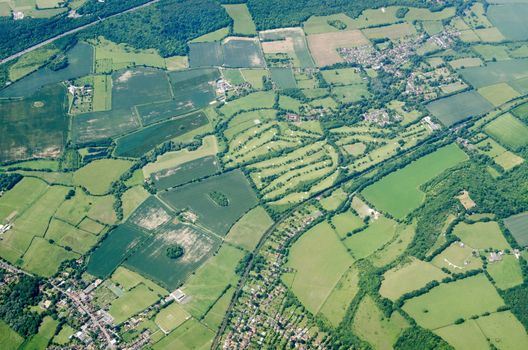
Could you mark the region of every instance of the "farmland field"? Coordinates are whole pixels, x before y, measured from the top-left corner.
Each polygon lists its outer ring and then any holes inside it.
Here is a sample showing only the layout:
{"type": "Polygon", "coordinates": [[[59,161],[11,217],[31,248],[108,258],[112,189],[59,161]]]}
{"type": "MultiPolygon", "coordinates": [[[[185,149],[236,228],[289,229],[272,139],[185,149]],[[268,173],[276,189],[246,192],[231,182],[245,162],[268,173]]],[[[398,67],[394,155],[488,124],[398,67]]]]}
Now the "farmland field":
{"type": "Polygon", "coordinates": [[[508,39],[515,40],[523,40],[528,34],[528,27],[525,20],[528,10],[528,5],[521,2],[515,3],[506,3],[499,5],[494,5],[489,7],[487,14],[490,20],[508,39]]]}
{"type": "Polygon", "coordinates": [[[4,162],[35,157],[49,157],[58,156],[62,150],[67,138],[66,130],[68,123],[66,116],[66,98],[65,89],[59,85],[50,85],[27,98],[16,100],[0,100],[0,161],[4,162]]]}
{"type": "Polygon", "coordinates": [[[345,272],[328,297],[324,302],[319,311],[322,314],[336,327],[342,320],[346,313],[349,304],[358,291],[358,280],[359,278],[357,270],[352,268],[345,272]]]}
{"type": "Polygon", "coordinates": [[[189,273],[193,272],[211,256],[216,251],[220,244],[218,238],[210,235],[192,226],[182,225],[167,224],[160,228],[156,234],[141,245],[125,262],[126,266],[152,279],[171,290],[176,289],[185,280],[189,273]],[[176,244],[184,248],[184,255],[178,259],[171,259],[167,254],[167,249],[176,244]]]}
{"type": "Polygon", "coordinates": [[[524,246],[528,246],[528,213],[522,213],[517,215],[512,216],[504,220],[505,225],[511,233],[519,245],[524,246]]]}
{"type": "Polygon", "coordinates": [[[476,249],[486,249],[490,248],[503,250],[505,249],[509,249],[509,245],[503,235],[498,224],[495,222],[479,222],[472,224],[467,224],[462,222],[455,226],[453,232],[458,237],[466,244],[476,249]]]}
{"type": "Polygon", "coordinates": [[[485,127],[485,131],[500,142],[514,149],[517,149],[528,144],[528,127],[523,123],[512,115],[508,113],[499,117],[490,123],[485,127]]]}
{"type": "Polygon", "coordinates": [[[110,188],[111,183],[116,180],[131,166],[131,162],[125,160],[109,159],[97,160],[82,168],[74,174],[74,180],[76,184],[84,187],[91,193],[98,195],[105,194],[110,188]]]}
{"type": "Polygon", "coordinates": [[[419,190],[420,186],[431,180],[446,170],[466,160],[467,156],[455,144],[444,147],[411,163],[404,168],[390,174],[364,190],[363,194],[368,201],[372,203],[379,209],[390,213],[398,218],[402,218],[420,205],[424,198],[424,194],[419,190]]]}
{"type": "Polygon", "coordinates": [[[261,237],[269,227],[273,224],[273,220],[269,216],[263,208],[259,206],[249,211],[236,222],[231,228],[226,238],[227,241],[239,246],[250,251],[252,251],[256,246],[261,237]]]}
{"type": "Polygon", "coordinates": [[[483,274],[446,284],[442,284],[423,295],[408,300],[403,307],[403,310],[410,314],[417,322],[421,326],[427,328],[435,328],[448,325],[453,323],[459,318],[467,318],[476,314],[481,314],[486,311],[491,312],[495,311],[498,307],[504,304],[502,300],[491,284],[483,274]],[[479,294],[479,299],[473,296],[479,294]]]}
{"type": "Polygon", "coordinates": [[[79,258],[79,255],[73,252],[70,252],[56,245],[50,243],[46,240],[39,237],[35,237],[23,257],[24,262],[23,267],[27,270],[42,276],[49,277],[57,271],[61,263],[66,260],[79,258]]]}
{"type": "Polygon", "coordinates": [[[502,260],[488,265],[487,270],[490,275],[495,283],[497,287],[503,290],[511,288],[516,286],[522,283],[523,279],[521,269],[517,260],[514,256],[510,255],[502,257],[502,260]]]}
{"type": "Polygon", "coordinates": [[[528,59],[514,59],[512,60],[494,62],[489,62],[486,66],[465,68],[460,70],[461,75],[472,85],[476,88],[480,88],[486,86],[504,82],[508,83],[520,79],[528,77],[528,59]]]}
{"type": "Polygon", "coordinates": [[[208,178],[203,181],[186,185],[161,194],[162,199],[168,202],[168,204],[179,210],[183,210],[188,209],[197,215],[197,222],[212,230],[216,233],[223,236],[228,232],[230,228],[240,217],[257,203],[256,197],[253,191],[242,172],[238,171],[235,171],[208,178]],[[227,198],[227,206],[221,206],[210,198],[210,193],[217,190],[227,198]]]}
{"type": "Polygon", "coordinates": [[[134,157],[139,157],[156,146],[205,125],[209,122],[206,116],[202,111],[191,114],[150,126],[118,139],[115,152],[117,156],[134,157]]]}
{"type": "Polygon", "coordinates": [[[499,106],[508,101],[517,97],[522,96],[509,85],[505,83],[499,83],[494,85],[483,87],[478,90],[479,93],[491,103],[495,106],[499,106]]]}
{"type": "Polygon", "coordinates": [[[246,5],[244,4],[237,4],[235,5],[224,5],[224,7],[232,19],[233,17],[234,23],[233,30],[235,34],[240,34],[249,35],[256,34],[256,29],[250,14],[246,5]]]}
{"type": "Polygon", "coordinates": [[[451,325],[437,329],[434,332],[445,340],[454,347],[461,350],[471,350],[477,348],[487,348],[489,345],[479,326],[475,320],[469,320],[461,324],[455,325],[451,325]]]}
{"type": "Polygon", "coordinates": [[[437,100],[426,105],[427,109],[447,127],[473,116],[483,114],[491,110],[493,106],[488,101],[475,91],[468,91],[437,100]]]}
{"type": "Polygon", "coordinates": [[[14,350],[18,348],[23,342],[23,338],[13,330],[3,321],[0,321],[0,348],[8,350],[14,350]]]}
{"type": "Polygon", "coordinates": [[[321,223],[304,234],[293,246],[291,250],[288,266],[294,269],[295,273],[292,290],[307,309],[315,313],[320,309],[328,296],[332,291],[333,287],[352,263],[353,259],[348,254],[329,225],[325,223],[321,223]]]}
{"type": "Polygon", "coordinates": [[[120,297],[114,300],[111,304],[109,311],[110,315],[114,318],[114,324],[119,324],[141,311],[155,302],[159,299],[158,295],[143,284],[140,284],[131,290],[126,292],[120,297]]]}
{"type": "Polygon", "coordinates": [[[344,241],[345,246],[349,249],[352,255],[357,259],[366,258],[380,248],[389,241],[395,233],[397,224],[395,221],[384,217],[381,217],[370,223],[368,227],[362,231],[354,234],[344,241]]]}
{"type": "Polygon", "coordinates": [[[204,349],[209,348],[210,345],[214,336],[214,333],[195,319],[190,319],[183,324],[160,341],[153,345],[153,350],[164,350],[179,349],[183,350],[204,349]]]}
{"type": "Polygon", "coordinates": [[[498,312],[486,317],[482,317],[476,320],[481,330],[494,346],[501,349],[510,349],[523,348],[528,346],[528,337],[522,325],[512,313],[507,311],[508,312],[498,312]]]}
{"type": "Polygon", "coordinates": [[[285,89],[296,88],[297,86],[292,70],[288,68],[270,68],[271,77],[280,89],[285,89]]]}
{"type": "Polygon", "coordinates": [[[309,47],[315,62],[318,67],[322,67],[341,62],[343,62],[343,60],[336,51],[337,48],[362,46],[370,43],[360,30],[350,30],[341,32],[316,34],[310,35],[308,37],[308,41],[309,47]]]}
{"type": "Polygon", "coordinates": [[[205,177],[213,175],[221,170],[217,159],[213,156],[208,156],[184,163],[177,167],[168,169],[152,174],[152,179],[156,187],[160,190],[164,190],[173,187],[179,186],[192,181],[205,177]]]}

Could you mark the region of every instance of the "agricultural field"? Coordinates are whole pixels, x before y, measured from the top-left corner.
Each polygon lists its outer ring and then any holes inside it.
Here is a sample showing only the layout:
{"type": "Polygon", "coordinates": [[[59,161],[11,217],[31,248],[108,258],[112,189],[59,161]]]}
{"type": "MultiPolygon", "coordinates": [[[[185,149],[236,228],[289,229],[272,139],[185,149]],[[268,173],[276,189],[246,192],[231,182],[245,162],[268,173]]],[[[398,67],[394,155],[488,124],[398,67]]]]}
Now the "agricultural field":
{"type": "Polygon", "coordinates": [[[528,3],[523,0],[494,0],[485,2],[424,2],[417,7],[385,1],[374,5],[364,1],[172,1],[0,0],[5,54],[0,69],[0,281],[0,349],[41,349],[57,347],[160,349],[258,348],[357,349],[519,349],[528,347],[525,305],[528,228],[526,181],[528,177],[528,47],[526,43],[528,3]],[[75,35],[59,35],[73,28],[75,35]]]}
{"type": "Polygon", "coordinates": [[[203,225],[217,234],[223,236],[227,233],[232,225],[246,212],[257,204],[257,199],[253,191],[243,173],[239,171],[234,171],[216,176],[162,193],[160,197],[176,210],[187,211],[190,216],[194,217],[193,221],[203,225]],[[218,194],[219,199],[213,194],[218,194]]]}
{"type": "Polygon", "coordinates": [[[388,175],[373,185],[364,190],[363,194],[367,200],[380,210],[385,211],[398,218],[402,218],[419,206],[424,199],[424,195],[420,190],[420,186],[431,180],[446,170],[466,160],[468,156],[455,145],[450,145],[442,148],[411,163],[406,167],[388,175]]]}
{"type": "Polygon", "coordinates": [[[340,243],[336,235],[330,226],[325,223],[317,225],[301,237],[292,248],[288,264],[293,269],[295,274],[292,287],[292,290],[305,306],[312,312],[317,312],[322,306],[332,289],[339,281],[341,277],[353,262],[353,258],[347,253],[345,248],[340,243]]]}

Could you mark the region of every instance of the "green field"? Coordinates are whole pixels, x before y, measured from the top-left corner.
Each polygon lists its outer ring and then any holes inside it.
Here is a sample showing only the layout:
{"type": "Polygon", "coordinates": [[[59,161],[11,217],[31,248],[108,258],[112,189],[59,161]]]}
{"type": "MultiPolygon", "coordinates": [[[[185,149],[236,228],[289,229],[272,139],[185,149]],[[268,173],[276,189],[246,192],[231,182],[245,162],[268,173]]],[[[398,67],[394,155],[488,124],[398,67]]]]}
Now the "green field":
{"type": "Polygon", "coordinates": [[[23,343],[24,339],[17,333],[8,326],[4,321],[0,321],[0,348],[7,350],[14,350],[18,349],[21,344],[23,343]]]}
{"type": "Polygon", "coordinates": [[[456,325],[451,325],[434,330],[434,332],[445,340],[456,349],[463,350],[484,349],[489,348],[489,344],[486,339],[479,326],[475,320],[467,320],[466,322],[456,325]]]}
{"type": "Polygon", "coordinates": [[[155,320],[156,324],[165,332],[170,332],[178,327],[191,317],[178,303],[174,302],[168,306],[164,308],[156,315],[155,320]]]}
{"type": "Polygon", "coordinates": [[[235,273],[235,268],[244,255],[243,251],[224,244],[216,254],[193,275],[189,279],[182,288],[186,295],[190,296],[190,300],[182,306],[183,308],[195,317],[200,318],[204,316],[210,308],[222,295],[229,285],[236,285],[238,277],[235,273]]]}
{"type": "Polygon", "coordinates": [[[358,284],[359,278],[357,270],[352,268],[345,272],[339,281],[335,286],[318,312],[329,320],[333,326],[338,326],[345,315],[350,303],[359,290],[358,284]]]}
{"type": "Polygon", "coordinates": [[[453,233],[461,239],[461,241],[475,249],[486,249],[490,248],[502,250],[506,249],[510,249],[510,247],[503,235],[498,224],[490,221],[491,222],[479,222],[472,224],[467,224],[463,222],[455,226],[453,233]]]}
{"type": "Polygon", "coordinates": [[[484,131],[496,139],[501,143],[515,150],[528,144],[528,127],[518,119],[509,113],[507,113],[502,115],[485,126],[484,131]]]}
{"type": "Polygon", "coordinates": [[[495,106],[500,106],[506,102],[518,97],[521,95],[509,85],[505,83],[499,83],[494,85],[483,87],[477,90],[479,93],[491,103],[495,106]]]}
{"type": "Polygon", "coordinates": [[[203,319],[203,323],[213,330],[215,330],[219,328],[223,320],[232,298],[234,293],[234,289],[235,288],[231,287],[220,297],[207,313],[203,319]]]}
{"type": "Polygon", "coordinates": [[[345,246],[350,250],[353,256],[357,259],[362,259],[367,257],[383,246],[385,244],[391,240],[395,233],[398,224],[393,220],[383,217],[381,217],[376,220],[371,222],[368,227],[364,230],[354,234],[349,238],[344,241],[345,246]]]}
{"type": "Polygon", "coordinates": [[[458,273],[481,268],[482,266],[482,262],[479,256],[473,256],[473,248],[469,247],[468,245],[460,244],[460,242],[454,242],[432,260],[432,264],[440,268],[446,268],[452,272],[458,273]]]}
{"type": "Polygon", "coordinates": [[[416,320],[419,325],[426,328],[435,328],[448,325],[454,323],[457,319],[462,318],[466,319],[473,315],[478,315],[486,312],[493,312],[504,303],[492,285],[483,274],[446,284],[442,284],[423,295],[410,299],[404,304],[403,309],[416,320]],[[478,294],[478,298],[474,297],[478,294]]]}
{"type": "Polygon", "coordinates": [[[38,330],[38,333],[29,338],[21,347],[21,350],[34,350],[47,349],[49,344],[55,333],[55,331],[58,325],[58,321],[55,320],[48,316],[43,319],[43,320],[38,330]]]}
{"type": "Polygon", "coordinates": [[[203,112],[198,112],[146,127],[138,131],[118,139],[115,153],[117,156],[138,158],[156,146],[208,124],[208,120],[206,116],[203,112]]]}
{"type": "Polygon", "coordinates": [[[520,246],[528,246],[528,212],[527,212],[512,216],[504,220],[504,223],[515,239],[520,246]]]}
{"type": "Polygon", "coordinates": [[[438,281],[447,276],[447,275],[438,268],[429,263],[417,259],[413,259],[409,262],[398,266],[386,272],[380,290],[381,295],[392,300],[395,300],[404,294],[421,288],[431,281],[436,280],[438,281]]]}
{"type": "Polygon", "coordinates": [[[477,116],[485,113],[491,110],[494,107],[488,101],[475,91],[468,91],[440,99],[427,104],[426,107],[429,111],[445,125],[450,126],[466,119],[472,116],[477,116]]]}
{"type": "Polygon", "coordinates": [[[223,5],[229,15],[234,20],[233,30],[234,34],[252,35],[256,33],[256,28],[246,5],[247,4],[237,4],[233,5],[223,5]]]}
{"type": "Polygon", "coordinates": [[[292,89],[298,87],[291,68],[270,68],[271,76],[272,79],[275,83],[279,89],[292,89]]]}
{"type": "Polygon", "coordinates": [[[145,233],[128,224],[118,226],[115,230],[110,232],[108,236],[96,249],[91,255],[88,265],[87,270],[90,274],[103,278],[108,277],[130,253],[130,250],[142,243],[147,237],[145,233]]]}
{"type": "Polygon", "coordinates": [[[349,210],[342,213],[333,216],[331,222],[335,226],[335,230],[341,238],[345,238],[347,235],[349,233],[364,226],[364,223],[353,211],[349,210]]]}
{"type": "Polygon", "coordinates": [[[211,346],[214,336],[214,332],[209,329],[193,318],[187,321],[166,337],[153,345],[153,350],[174,350],[172,349],[185,350],[206,349],[211,346]]]}
{"type": "Polygon", "coordinates": [[[512,0],[512,3],[504,2],[506,3],[498,2],[501,5],[493,5],[488,8],[487,15],[492,24],[496,26],[508,39],[515,40],[523,40],[528,34],[528,26],[525,19],[528,14],[528,5],[520,1],[514,4],[512,0]]]}
{"type": "Polygon", "coordinates": [[[375,349],[392,349],[392,346],[402,331],[409,326],[407,321],[396,311],[392,313],[391,317],[386,317],[380,310],[374,301],[370,296],[366,296],[360,303],[355,315],[352,326],[353,329],[358,336],[373,345],[375,349]]]}
{"type": "Polygon", "coordinates": [[[237,221],[231,228],[226,237],[227,241],[243,248],[251,252],[255,248],[262,236],[273,223],[273,221],[262,207],[258,206],[248,212],[237,221]]]}
{"type": "Polygon", "coordinates": [[[528,59],[514,59],[495,62],[488,62],[486,66],[478,67],[473,67],[462,69],[459,71],[464,79],[476,88],[479,88],[503,82],[507,83],[516,80],[528,77],[528,59]]]}
{"type": "Polygon", "coordinates": [[[159,299],[158,295],[143,284],[139,284],[131,290],[126,292],[120,297],[114,300],[111,304],[109,311],[110,314],[114,319],[113,323],[117,325],[125,321],[154,303],[159,299]]]}
{"type": "Polygon", "coordinates": [[[89,232],[77,228],[60,220],[52,219],[46,232],[45,238],[53,240],[57,245],[64,247],[70,247],[75,253],[84,254],[96,244],[98,240],[97,236],[89,232]]]}
{"type": "Polygon", "coordinates": [[[109,191],[111,184],[119,178],[132,164],[130,161],[114,159],[105,159],[101,160],[97,160],[90,163],[84,167],[76,171],[74,175],[74,181],[76,184],[85,188],[91,193],[97,195],[102,195],[109,191]]]}
{"type": "Polygon", "coordinates": [[[9,78],[11,81],[15,81],[35,71],[40,68],[44,65],[55,55],[60,51],[53,45],[48,45],[22,56],[21,58],[17,60],[14,64],[9,67],[9,78]]]}
{"type": "Polygon", "coordinates": [[[50,243],[46,240],[39,237],[35,237],[23,257],[24,264],[21,266],[25,269],[31,272],[42,276],[49,277],[53,275],[58,269],[61,263],[66,260],[75,259],[79,257],[79,255],[73,252],[68,251],[56,245],[50,243]]]}
{"type": "Polygon", "coordinates": [[[211,235],[193,226],[178,224],[167,224],[161,227],[155,235],[144,243],[124,262],[126,266],[150,278],[171,290],[176,289],[186,279],[189,274],[193,272],[201,265],[218,249],[220,242],[217,237],[211,235]],[[168,257],[166,252],[168,248],[175,244],[178,244],[184,248],[184,255],[178,259],[172,259],[168,257]]]}
{"type": "Polygon", "coordinates": [[[177,210],[189,210],[197,215],[197,222],[205,226],[220,235],[225,235],[233,224],[246,212],[257,204],[257,199],[244,174],[238,170],[207,178],[199,182],[193,183],[162,193],[161,198],[177,210]],[[227,199],[227,206],[221,206],[210,198],[210,194],[214,191],[222,193],[227,199]]]}
{"type": "Polygon", "coordinates": [[[295,273],[292,290],[306,308],[311,312],[315,313],[320,310],[333,288],[339,281],[344,273],[353,262],[352,258],[341,244],[330,226],[326,223],[321,223],[303,234],[301,237],[291,248],[288,262],[288,266],[294,269],[295,273]]]}
{"type": "Polygon", "coordinates": [[[519,263],[515,257],[511,255],[507,255],[502,257],[501,261],[488,264],[487,269],[488,272],[494,281],[497,287],[504,290],[508,289],[523,283],[523,278],[521,269],[519,263]]]}
{"type": "Polygon", "coordinates": [[[476,320],[480,328],[484,334],[496,348],[509,350],[528,348],[528,336],[526,335],[526,331],[523,326],[511,312],[498,312],[486,317],[482,317],[476,320]]]}
{"type": "Polygon", "coordinates": [[[136,209],[149,197],[149,193],[143,187],[138,185],[130,188],[124,193],[122,197],[123,207],[123,216],[126,220],[132,212],[136,209]]]}
{"type": "Polygon", "coordinates": [[[405,167],[384,177],[373,185],[366,188],[362,193],[364,197],[378,209],[389,213],[397,218],[403,218],[422,203],[425,197],[424,193],[420,191],[420,186],[431,180],[446,170],[466,160],[468,156],[454,144],[452,144],[439,149],[434,152],[414,161],[405,167]]]}
{"type": "Polygon", "coordinates": [[[63,325],[59,333],[54,336],[53,341],[53,342],[58,344],[61,345],[65,345],[69,343],[70,342],[70,338],[75,332],[75,331],[72,327],[67,324],[63,325]]]}
{"type": "Polygon", "coordinates": [[[201,158],[179,165],[178,167],[166,169],[156,173],[152,174],[151,179],[158,190],[163,190],[185,184],[189,182],[213,175],[220,172],[220,165],[215,155],[201,158]]]}

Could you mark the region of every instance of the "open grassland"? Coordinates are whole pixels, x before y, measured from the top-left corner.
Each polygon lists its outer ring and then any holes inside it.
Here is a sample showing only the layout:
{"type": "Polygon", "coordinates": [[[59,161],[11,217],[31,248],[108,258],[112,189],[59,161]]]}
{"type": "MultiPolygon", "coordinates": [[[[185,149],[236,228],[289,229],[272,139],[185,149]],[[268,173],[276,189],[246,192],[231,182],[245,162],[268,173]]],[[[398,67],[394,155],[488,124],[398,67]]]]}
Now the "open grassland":
{"type": "Polygon", "coordinates": [[[13,64],[9,68],[9,78],[11,81],[15,81],[35,71],[40,68],[44,65],[57,54],[60,52],[54,45],[49,45],[33,51],[21,57],[13,64]]]}
{"type": "Polygon", "coordinates": [[[364,226],[364,223],[353,211],[349,210],[342,213],[336,215],[332,217],[331,221],[334,226],[337,233],[341,238],[345,238],[351,232],[364,226]]]}
{"type": "Polygon", "coordinates": [[[477,116],[485,113],[491,110],[493,107],[487,100],[475,91],[468,91],[440,99],[427,104],[426,107],[429,111],[445,125],[450,126],[468,118],[471,116],[477,116]]]}
{"type": "Polygon", "coordinates": [[[0,199],[0,219],[3,224],[6,220],[9,217],[12,221],[14,215],[20,214],[41,196],[47,190],[48,186],[45,182],[35,178],[23,178],[15,187],[5,193],[0,199]]]}
{"type": "Polygon", "coordinates": [[[164,308],[156,315],[155,320],[156,324],[166,333],[170,332],[178,327],[191,317],[178,303],[174,302],[168,306],[164,308]]]}
{"type": "Polygon", "coordinates": [[[376,349],[392,349],[394,343],[398,338],[402,331],[409,326],[408,323],[398,311],[393,312],[390,318],[385,317],[374,301],[370,296],[366,296],[360,303],[355,315],[352,326],[353,329],[358,336],[371,344],[376,349]]]}
{"type": "Polygon", "coordinates": [[[245,80],[255,89],[263,89],[263,77],[265,77],[269,76],[269,74],[268,70],[264,69],[242,69],[241,72],[245,80]]]}
{"type": "Polygon", "coordinates": [[[256,28],[248,9],[246,4],[236,4],[232,5],[223,5],[229,15],[234,21],[233,27],[233,31],[235,34],[252,35],[256,34],[256,28]]]}
{"type": "Polygon", "coordinates": [[[396,232],[393,238],[381,249],[377,251],[368,258],[376,267],[386,266],[385,265],[393,261],[404,253],[407,248],[413,239],[415,235],[416,227],[415,223],[409,225],[400,225],[396,228],[396,232]]]}
{"type": "Polygon", "coordinates": [[[230,287],[216,302],[207,313],[203,319],[203,323],[211,329],[215,330],[219,328],[224,318],[229,305],[235,291],[233,287],[230,287]]]}
{"type": "Polygon", "coordinates": [[[303,234],[299,240],[291,247],[288,266],[295,270],[295,274],[292,287],[292,290],[307,309],[314,313],[319,310],[347,269],[352,264],[353,260],[340,243],[336,235],[330,226],[326,223],[321,223],[303,234]]]}
{"type": "Polygon", "coordinates": [[[493,5],[488,8],[487,15],[492,24],[496,26],[509,40],[524,40],[528,34],[528,25],[525,20],[528,13],[528,4],[522,3],[504,3],[506,4],[493,5]]]}
{"type": "Polygon", "coordinates": [[[237,170],[220,175],[208,178],[199,182],[189,184],[182,187],[176,188],[161,194],[162,199],[178,210],[189,210],[197,215],[197,222],[207,227],[220,235],[225,235],[233,224],[246,212],[257,204],[257,198],[244,175],[241,171],[237,170]],[[221,205],[213,200],[210,195],[214,192],[222,193],[227,202],[221,205]]]}
{"type": "Polygon", "coordinates": [[[483,63],[481,59],[477,57],[466,57],[464,58],[457,59],[450,61],[449,60],[449,65],[454,69],[459,69],[463,68],[476,67],[483,65],[483,63]]]}
{"type": "Polygon", "coordinates": [[[53,342],[63,346],[67,344],[71,341],[70,337],[72,337],[75,332],[75,331],[72,327],[67,324],[65,326],[64,324],[58,334],[54,335],[53,342]]]}
{"type": "Polygon", "coordinates": [[[334,191],[328,196],[323,198],[319,201],[324,210],[331,211],[336,210],[348,197],[348,193],[344,192],[342,188],[338,188],[338,189],[334,191]]]}
{"type": "Polygon", "coordinates": [[[502,146],[491,138],[487,138],[477,144],[477,147],[480,152],[487,155],[493,159],[495,163],[506,171],[508,171],[524,162],[524,159],[509,151],[502,146]]]}
{"type": "Polygon", "coordinates": [[[255,248],[265,231],[273,224],[273,220],[268,215],[264,208],[258,206],[247,213],[238,220],[232,227],[226,237],[226,240],[251,252],[255,248]]]}
{"type": "Polygon", "coordinates": [[[139,284],[131,290],[126,292],[120,297],[114,300],[111,304],[109,311],[110,315],[114,318],[114,324],[118,325],[146,308],[156,302],[159,298],[158,294],[149,289],[148,287],[143,284],[139,284]]]}
{"type": "Polygon", "coordinates": [[[193,318],[187,321],[166,337],[153,345],[153,350],[166,350],[179,349],[183,350],[206,349],[211,346],[214,336],[214,332],[209,329],[193,318]]]}
{"type": "Polygon", "coordinates": [[[451,144],[442,148],[415,161],[403,168],[386,176],[374,184],[366,188],[362,193],[366,199],[378,209],[389,213],[397,218],[403,218],[422,203],[425,195],[420,190],[420,186],[431,180],[446,170],[466,160],[468,156],[454,144],[451,144]]]}
{"type": "Polygon", "coordinates": [[[135,272],[121,266],[114,271],[111,277],[111,281],[126,291],[130,290],[145,280],[142,276],[135,272]]]}
{"type": "Polygon", "coordinates": [[[446,284],[442,284],[423,295],[410,299],[404,304],[403,309],[417,321],[417,323],[423,327],[431,329],[436,328],[454,323],[457,319],[462,318],[466,319],[473,315],[479,315],[485,312],[493,312],[504,303],[493,286],[483,274],[478,275],[446,284]],[[479,296],[477,299],[475,295],[479,296]]]}
{"type": "Polygon", "coordinates": [[[467,224],[463,222],[456,225],[453,231],[453,233],[461,239],[461,241],[475,249],[488,249],[490,248],[502,250],[506,249],[510,249],[510,247],[503,235],[498,224],[495,222],[489,221],[491,222],[479,222],[472,224],[467,224]]]}
{"type": "Polygon", "coordinates": [[[507,311],[505,312],[500,312],[484,317],[477,319],[476,322],[484,334],[496,348],[509,350],[520,349],[528,347],[528,336],[523,326],[511,312],[507,311]]]}
{"type": "Polygon", "coordinates": [[[438,281],[447,276],[447,275],[438,268],[429,263],[416,259],[412,259],[411,261],[396,267],[386,272],[380,290],[380,294],[388,299],[395,300],[404,294],[423,287],[428,283],[434,280],[438,281]]]}
{"type": "Polygon", "coordinates": [[[66,260],[79,258],[79,255],[73,252],[65,250],[65,249],[54,244],[50,244],[47,240],[39,237],[35,237],[28,249],[22,258],[24,262],[22,267],[28,271],[45,277],[49,277],[56,273],[61,263],[66,260]]]}
{"type": "Polygon", "coordinates": [[[24,339],[17,333],[8,326],[4,321],[0,321],[0,348],[8,350],[16,350],[23,343],[24,339]]]}
{"type": "Polygon", "coordinates": [[[142,186],[135,186],[130,188],[124,193],[122,197],[123,209],[123,216],[125,219],[129,217],[130,214],[136,209],[148,198],[149,194],[142,186]]]}
{"type": "Polygon", "coordinates": [[[480,44],[472,47],[472,49],[484,59],[484,61],[490,62],[491,61],[503,61],[510,60],[510,56],[509,56],[505,46],[501,45],[494,45],[480,44]]]}
{"type": "Polygon", "coordinates": [[[97,195],[102,195],[109,191],[111,183],[115,181],[131,166],[132,162],[124,160],[110,159],[104,159],[102,160],[97,160],[90,163],[84,167],[76,171],[74,175],[74,181],[76,184],[85,188],[91,193],[97,195]]]}
{"type": "Polygon", "coordinates": [[[528,144],[528,127],[522,122],[509,113],[506,113],[486,125],[484,129],[487,133],[505,145],[514,149],[515,150],[528,144]]]}
{"type": "Polygon", "coordinates": [[[504,220],[505,225],[511,233],[517,242],[521,246],[528,246],[528,212],[527,212],[512,216],[504,220]]]}
{"type": "Polygon", "coordinates": [[[392,239],[395,233],[398,224],[393,220],[386,218],[382,216],[376,220],[372,221],[365,230],[354,234],[349,238],[344,241],[345,245],[356,259],[366,258],[392,239]]]}
{"type": "Polygon", "coordinates": [[[77,228],[60,220],[52,219],[46,232],[45,238],[53,240],[54,243],[62,247],[68,247],[79,254],[83,254],[89,251],[98,241],[98,237],[94,234],[77,228]]]}
{"type": "Polygon", "coordinates": [[[235,285],[239,277],[235,273],[235,268],[244,255],[242,250],[224,244],[215,256],[208,261],[184,284],[182,288],[186,295],[190,297],[189,301],[183,305],[183,308],[193,316],[199,318],[203,317],[210,308],[222,295],[226,290],[229,285],[235,285]]]}
{"type": "Polygon", "coordinates": [[[506,102],[518,97],[522,95],[506,83],[499,83],[494,85],[483,87],[479,89],[478,88],[478,92],[491,103],[495,106],[500,106],[506,102]]]}
{"type": "Polygon", "coordinates": [[[333,326],[338,326],[345,315],[350,303],[359,290],[358,284],[359,278],[357,270],[351,268],[345,272],[341,278],[322,305],[319,312],[321,314],[329,320],[333,326]]]}
{"type": "Polygon", "coordinates": [[[363,32],[366,37],[370,39],[379,39],[383,38],[396,39],[402,38],[408,36],[415,35],[416,33],[415,27],[408,23],[401,23],[385,26],[364,29],[363,32]]]}
{"type": "MultiPolygon", "coordinates": [[[[79,225],[88,217],[98,222],[104,226],[104,224],[110,225],[115,223],[117,219],[113,208],[114,202],[114,197],[110,195],[106,196],[95,196],[87,195],[83,190],[77,190],[74,197],[69,200],[63,202],[55,214],[55,217],[69,223],[74,226],[79,225]]],[[[101,231],[87,230],[90,232],[97,234],[101,231]]]]}
{"type": "Polygon", "coordinates": [[[489,347],[489,344],[486,339],[479,326],[475,320],[467,320],[466,322],[456,325],[451,325],[434,330],[435,333],[446,341],[456,349],[463,350],[484,349],[489,347]]]}
{"type": "Polygon", "coordinates": [[[479,88],[503,82],[507,83],[524,78],[528,77],[528,59],[513,59],[511,60],[507,60],[487,63],[486,66],[478,67],[473,67],[462,69],[459,71],[465,80],[467,81],[476,88],[479,88]]]}
{"type": "Polygon", "coordinates": [[[226,116],[226,117],[230,117],[237,113],[241,111],[268,108],[272,108],[274,103],[275,97],[275,93],[267,91],[265,92],[256,92],[243,97],[233,101],[229,102],[220,108],[220,112],[226,116]]]}
{"type": "Polygon", "coordinates": [[[212,42],[221,41],[228,36],[230,31],[230,27],[224,27],[212,32],[203,35],[190,41],[190,43],[212,42]]]}
{"type": "Polygon", "coordinates": [[[457,273],[468,271],[474,269],[482,268],[482,262],[479,256],[473,256],[473,248],[470,247],[459,242],[455,242],[448,247],[432,260],[432,264],[440,268],[446,268],[451,271],[457,273]]]}
{"type": "Polygon", "coordinates": [[[497,262],[489,263],[487,267],[487,270],[490,275],[498,288],[505,290],[513,287],[523,283],[522,272],[518,260],[512,255],[507,255],[502,258],[502,260],[497,262]]]}

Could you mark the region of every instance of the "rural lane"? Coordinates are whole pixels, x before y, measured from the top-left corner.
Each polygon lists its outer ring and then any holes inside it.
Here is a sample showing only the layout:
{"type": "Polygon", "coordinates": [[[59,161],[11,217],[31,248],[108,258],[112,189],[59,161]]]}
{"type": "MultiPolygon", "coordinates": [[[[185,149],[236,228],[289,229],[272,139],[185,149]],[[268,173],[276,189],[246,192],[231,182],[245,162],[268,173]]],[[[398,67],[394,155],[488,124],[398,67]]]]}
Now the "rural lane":
{"type": "Polygon", "coordinates": [[[23,55],[53,42],[59,39],[75,33],[95,25],[106,20],[146,7],[159,2],[161,0],[153,0],[146,3],[137,6],[114,14],[103,18],[99,18],[89,23],[65,32],[48,39],[10,56],[1,60],[0,59],[0,64],[3,64],[18,58],[23,55]]]}

